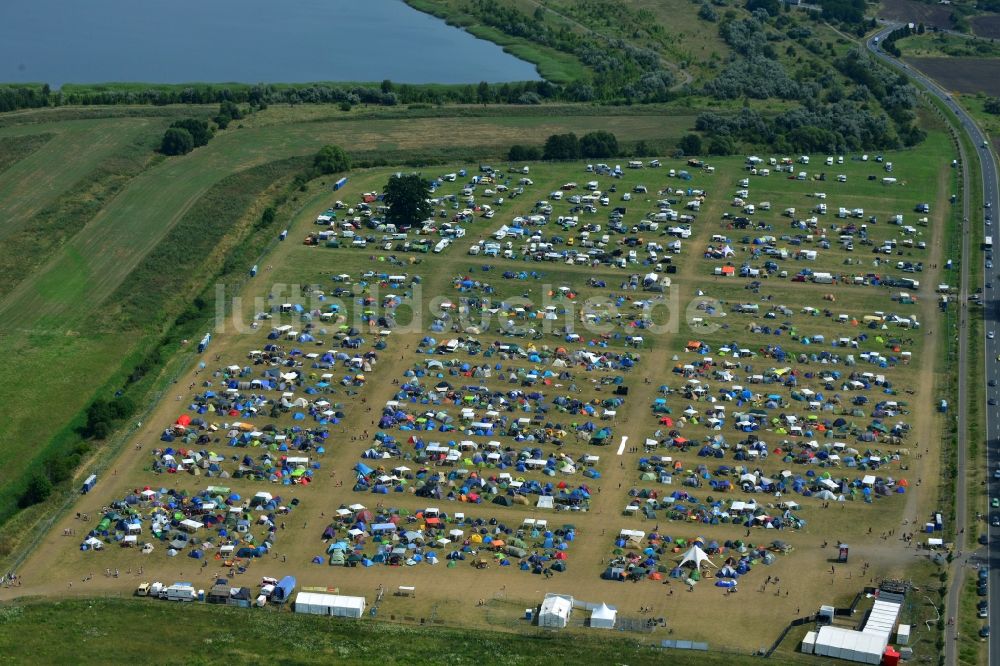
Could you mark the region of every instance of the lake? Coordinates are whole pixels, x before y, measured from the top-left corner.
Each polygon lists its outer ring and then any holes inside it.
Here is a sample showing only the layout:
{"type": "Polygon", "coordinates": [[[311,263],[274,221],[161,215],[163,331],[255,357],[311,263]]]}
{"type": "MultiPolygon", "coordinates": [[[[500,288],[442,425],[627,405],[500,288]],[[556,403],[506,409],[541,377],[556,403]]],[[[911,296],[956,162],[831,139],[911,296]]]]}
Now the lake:
{"type": "Polygon", "coordinates": [[[0,0],[0,82],[46,82],[55,88],[65,83],[142,82],[150,83],[376,81],[387,79],[402,83],[466,83],[538,80],[536,67],[503,52],[501,48],[393,0],[0,0]]]}

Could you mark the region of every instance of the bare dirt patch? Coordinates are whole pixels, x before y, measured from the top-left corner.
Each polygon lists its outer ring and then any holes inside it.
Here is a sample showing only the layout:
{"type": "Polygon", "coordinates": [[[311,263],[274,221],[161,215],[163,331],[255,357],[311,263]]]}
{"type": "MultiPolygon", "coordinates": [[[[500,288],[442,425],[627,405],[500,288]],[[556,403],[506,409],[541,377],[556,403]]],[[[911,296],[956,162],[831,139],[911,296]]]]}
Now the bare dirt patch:
{"type": "Polygon", "coordinates": [[[895,21],[922,23],[929,27],[933,26],[945,29],[950,29],[954,27],[950,17],[952,12],[948,5],[927,4],[913,0],[884,0],[879,14],[880,18],[895,21]]]}
{"type": "Polygon", "coordinates": [[[927,74],[949,90],[972,94],[982,92],[992,96],[1000,95],[1000,81],[997,77],[1000,68],[996,59],[983,58],[907,58],[910,64],[927,74]]]}

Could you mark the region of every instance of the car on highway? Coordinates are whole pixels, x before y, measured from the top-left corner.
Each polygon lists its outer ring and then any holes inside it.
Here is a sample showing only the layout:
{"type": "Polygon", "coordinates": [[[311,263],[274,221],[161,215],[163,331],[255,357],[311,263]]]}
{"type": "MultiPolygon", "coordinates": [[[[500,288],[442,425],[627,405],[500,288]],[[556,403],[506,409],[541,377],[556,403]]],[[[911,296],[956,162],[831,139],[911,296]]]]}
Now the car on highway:
{"type": "Polygon", "coordinates": [[[1000,498],[994,497],[991,500],[991,504],[992,508],[1000,508],[1000,498]]]}
{"type": "Polygon", "coordinates": [[[989,331],[987,334],[987,338],[990,339],[994,339],[995,337],[995,332],[993,331],[989,331]]]}
{"type": "Polygon", "coordinates": [[[992,269],[993,265],[992,261],[988,260],[985,263],[986,268],[988,269],[992,269]]]}
{"type": "Polygon", "coordinates": [[[998,468],[994,473],[994,479],[1000,480],[1000,468],[998,468]]]}
{"type": "Polygon", "coordinates": [[[989,398],[988,401],[988,405],[992,406],[996,406],[997,402],[996,398],[989,398]]]}
{"type": "Polygon", "coordinates": [[[991,525],[996,527],[1000,527],[1000,515],[994,515],[991,520],[991,525]]]}
{"type": "Polygon", "coordinates": [[[994,387],[997,385],[997,381],[994,379],[990,379],[988,382],[988,386],[993,387],[994,387]]]}

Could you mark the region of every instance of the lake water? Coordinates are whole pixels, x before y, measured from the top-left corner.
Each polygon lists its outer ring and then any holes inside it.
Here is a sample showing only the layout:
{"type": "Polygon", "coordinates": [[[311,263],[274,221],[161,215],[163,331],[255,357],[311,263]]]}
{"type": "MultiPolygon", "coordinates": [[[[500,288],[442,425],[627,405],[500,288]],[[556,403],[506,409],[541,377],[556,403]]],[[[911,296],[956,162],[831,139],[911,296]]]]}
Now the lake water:
{"type": "Polygon", "coordinates": [[[399,0],[0,0],[0,82],[46,82],[55,87],[68,83],[133,82],[170,83],[201,82],[245,82],[391,81],[405,83],[466,83],[538,80],[534,66],[506,54],[497,46],[411,8],[399,0]]]}

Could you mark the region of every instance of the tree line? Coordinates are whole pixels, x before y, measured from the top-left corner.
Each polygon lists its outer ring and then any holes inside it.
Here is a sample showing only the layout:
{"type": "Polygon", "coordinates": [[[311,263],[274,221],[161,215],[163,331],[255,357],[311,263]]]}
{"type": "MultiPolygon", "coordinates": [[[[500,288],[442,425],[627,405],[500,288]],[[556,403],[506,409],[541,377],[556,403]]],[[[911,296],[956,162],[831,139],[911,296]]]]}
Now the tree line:
{"type": "Polygon", "coordinates": [[[594,131],[579,137],[574,132],[550,135],[542,147],[515,143],[509,150],[508,159],[513,162],[520,162],[544,160],[568,160],[584,158],[607,158],[620,156],[621,150],[617,137],[613,133],[606,131],[594,131]]]}

